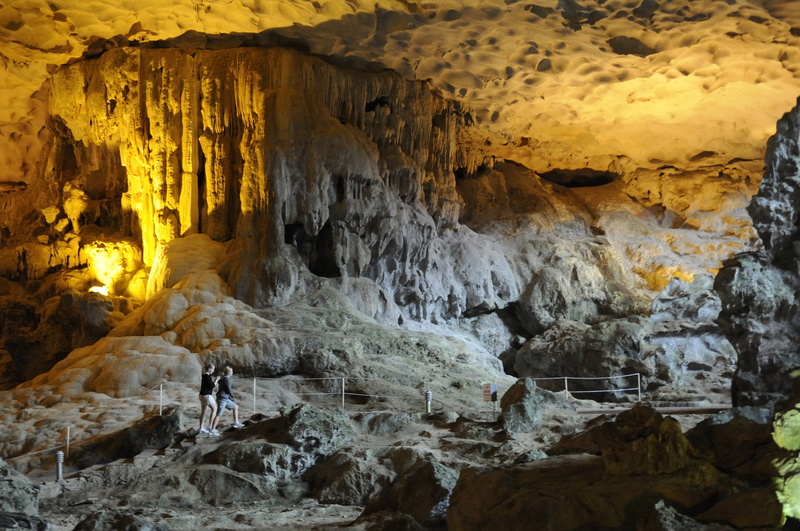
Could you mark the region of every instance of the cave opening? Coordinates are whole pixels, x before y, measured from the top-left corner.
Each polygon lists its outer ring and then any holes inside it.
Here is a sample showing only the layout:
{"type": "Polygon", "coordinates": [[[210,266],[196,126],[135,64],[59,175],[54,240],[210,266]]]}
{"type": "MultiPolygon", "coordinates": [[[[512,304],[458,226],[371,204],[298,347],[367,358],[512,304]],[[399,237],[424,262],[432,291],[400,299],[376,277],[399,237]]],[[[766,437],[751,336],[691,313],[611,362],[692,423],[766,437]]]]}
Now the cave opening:
{"type": "Polygon", "coordinates": [[[582,169],[555,169],[538,174],[542,179],[569,188],[592,187],[601,186],[612,183],[620,178],[620,175],[613,172],[596,170],[588,168],[582,169]]]}
{"type": "Polygon", "coordinates": [[[379,107],[389,106],[391,110],[389,99],[385,96],[381,96],[367,103],[365,107],[365,112],[373,112],[379,107]]]}
{"type": "Polygon", "coordinates": [[[484,174],[490,170],[489,166],[482,164],[472,171],[465,167],[460,167],[453,170],[456,181],[468,179],[473,179],[479,177],[484,174]]]}
{"type": "Polygon", "coordinates": [[[316,236],[309,235],[301,223],[288,224],[284,226],[284,242],[296,248],[303,262],[311,273],[321,277],[330,278],[336,278],[341,277],[341,272],[335,261],[333,235],[333,230],[329,221],[322,228],[316,236]]]}

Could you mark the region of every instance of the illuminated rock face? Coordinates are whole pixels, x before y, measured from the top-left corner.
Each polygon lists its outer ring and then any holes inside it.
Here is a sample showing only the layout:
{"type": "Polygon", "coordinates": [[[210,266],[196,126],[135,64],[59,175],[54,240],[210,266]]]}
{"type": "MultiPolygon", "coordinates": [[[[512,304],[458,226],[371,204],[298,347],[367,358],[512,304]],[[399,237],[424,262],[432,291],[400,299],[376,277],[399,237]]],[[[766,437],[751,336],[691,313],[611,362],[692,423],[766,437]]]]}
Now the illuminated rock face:
{"type": "MultiPolygon", "coordinates": [[[[129,184],[122,198],[124,229],[142,239],[145,264],[152,264],[158,244],[196,232],[204,232],[216,240],[256,236],[274,246],[286,232],[274,222],[276,215],[293,228],[289,237],[297,237],[298,229],[315,236],[329,220],[328,206],[339,203],[351,209],[371,200],[369,188],[385,177],[388,188],[427,207],[439,223],[450,224],[458,217],[458,204],[453,193],[449,166],[456,157],[454,116],[447,103],[432,96],[423,85],[405,82],[389,74],[342,75],[325,63],[287,50],[250,48],[213,52],[170,50],[123,49],[110,51],[97,61],[80,62],[54,76],[50,112],[70,131],[66,141],[78,160],[94,159],[100,167],[119,160],[129,184]],[[379,170],[379,147],[391,145],[393,150],[384,157],[400,157],[407,167],[404,175],[379,170]]],[[[342,264],[320,264],[335,270],[342,264]]]]}
{"type": "MultiPolygon", "coordinates": [[[[691,279],[713,267],[731,252],[720,240],[741,248],[742,233],[719,234],[712,226],[687,228],[681,220],[697,206],[674,206],[696,189],[697,178],[669,203],[675,210],[645,239],[631,227],[657,221],[650,205],[627,197],[648,175],[596,185],[595,176],[566,174],[539,176],[514,163],[496,163],[467,139],[474,131],[459,106],[437,97],[423,84],[410,82],[395,74],[347,71],[294,51],[274,48],[196,49],[120,48],[61,69],[53,76],[50,106],[55,164],[46,177],[64,195],[43,222],[69,224],[90,276],[112,291],[148,304],[114,330],[113,336],[161,335],[186,349],[236,357],[273,375],[296,371],[304,346],[279,339],[268,323],[256,323],[248,334],[238,334],[228,296],[262,309],[303,300],[330,279],[350,307],[383,324],[462,327],[477,338],[481,355],[505,356],[508,368],[526,376],[577,375],[641,372],[645,386],[690,385],[702,374],[714,373],[713,385],[721,390],[732,359],[730,346],[704,327],[713,316],[663,313],[657,323],[630,317],[648,313],[653,292],[665,287],[673,274],[691,279]],[[195,283],[185,275],[215,271],[203,311],[184,302],[201,299],[162,291],[195,283]],[[119,216],[106,226],[91,206],[119,202],[119,216]],[[118,244],[97,238],[107,230],[125,235],[118,244]],[[712,247],[703,247],[704,232],[717,235],[712,247]],[[509,353],[534,336],[515,359],[509,353]],[[511,346],[515,327],[523,334],[511,346]],[[273,359],[265,362],[266,344],[273,359]],[[678,330],[688,338],[672,339],[678,330]]],[[[113,342],[80,355],[94,358],[115,347],[113,342]]],[[[53,374],[36,381],[62,387],[64,377],[53,374]]],[[[740,200],[719,208],[736,211],[746,190],[733,191],[740,200]]],[[[685,281],[677,281],[667,296],[678,298],[685,281]]],[[[124,395],[127,387],[107,385],[115,395],[124,395]]],[[[75,366],[77,355],[61,369],[75,366]]],[[[703,290],[703,281],[688,290],[703,290]]]]}
{"type": "MultiPolygon", "coordinates": [[[[95,167],[114,168],[113,175],[125,175],[129,186],[121,194],[121,231],[141,241],[143,263],[151,267],[147,296],[172,285],[159,261],[164,246],[177,238],[200,232],[222,242],[234,240],[224,270],[236,297],[256,305],[288,300],[304,287],[292,259],[284,259],[287,243],[311,274],[330,278],[366,276],[383,286],[408,319],[433,321],[494,311],[517,299],[523,287],[521,315],[533,334],[548,329],[557,319],[592,320],[600,314],[625,315],[641,304],[636,293],[619,294],[637,283],[625,270],[624,259],[604,240],[593,241],[586,221],[591,215],[576,197],[555,198],[549,186],[535,185],[539,178],[527,172],[530,191],[514,197],[513,215],[535,212],[542,201],[552,204],[530,220],[514,221],[531,242],[520,247],[476,222],[476,234],[459,223],[463,206],[473,210],[487,208],[487,201],[469,184],[487,156],[474,146],[458,142],[470,131],[456,105],[435,97],[425,85],[409,82],[393,74],[348,72],[289,50],[247,48],[189,53],[174,49],[127,48],[110,51],[97,60],[77,63],[54,75],[50,109],[56,132],[54,151],[73,154],[67,158],[89,163],[58,168],[49,176],[57,184],[77,173],[64,187],[70,190],[63,207],[77,232],[90,206],[119,191],[93,185],[95,167]],[[571,249],[558,244],[559,225],[585,241],[586,248],[571,249]],[[562,308],[552,296],[538,297],[539,292],[568,297],[571,301],[562,308]],[[542,228],[555,233],[540,239],[542,228]],[[577,279],[566,278],[577,267],[577,279]]],[[[521,172],[509,166],[490,173],[490,178],[518,187],[521,172]]],[[[94,244],[88,258],[109,255],[109,245],[94,244]]],[[[132,278],[123,260],[117,260],[115,278],[132,278]]],[[[495,205],[504,213],[510,206],[495,205]]]]}
{"type": "MultiPolygon", "coordinates": [[[[420,263],[444,253],[433,245],[437,232],[456,225],[461,205],[453,182],[454,165],[471,172],[480,163],[456,142],[458,113],[452,104],[434,96],[423,84],[408,82],[393,74],[344,73],[319,60],[289,50],[242,48],[233,50],[185,52],[180,50],[119,49],[110,51],[97,61],[80,62],[54,75],[50,114],[66,133],[56,138],[56,150],[70,152],[76,160],[93,162],[95,167],[109,167],[117,161],[129,184],[121,195],[123,232],[141,240],[144,265],[155,264],[160,247],[179,237],[202,232],[221,242],[236,238],[248,249],[230,264],[230,280],[240,298],[260,305],[273,296],[288,297],[292,293],[262,292],[258,270],[265,267],[257,262],[274,255],[285,242],[296,248],[309,271],[323,277],[360,276],[368,273],[390,286],[406,285],[413,304],[421,302],[425,286],[415,273],[420,263]]],[[[94,198],[90,193],[69,215],[74,227],[94,198]]],[[[75,185],[90,189],[93,174],[82,165],[75,185]]],[[[64,180],[65,168],[50,177],[57,182],[64,180]]],[[[164,282],[151,279],[151,293],[164,282]]],[[[112,195],[114,190],[100,189],[99,195],[112,195]]]]}
{"type": "MultiPolygon", "coordinates": [[[[396,369],[462,390],[460,378],[503,377],[496,357],[513,352],[510,368],[534,376],[640,372],[647,392],[672,383],[684,398],[706,397],[702,386],[724,394],[734,349],[716,333],[717,300],[707,286],[723,259],[759,247],[746,209],[760,181],[763,146],[777,115],[798,93],[798,27],[791,28],[792,2],[775,0],[758,7],[748,0],[650,2],[595,0],[487,3],[331,2],[231,4],[224,14],[212,2],[170,3],[153,17],[145,0],[140,13],[71,8],[71,1],[30,7],[0,9],[0,42],[14,42],[3,87],[14,84],[14,105],[0,106],[0,130],[11,140],[0,186],[0,270],[5,277],[26,282],[38,304],[53,294],[39,328],[4,345],[26,382],[10,394],[19,406],[3,418],[0,440],[10,441],[10,430],[38,430],[32,418],[23,428],[11,414],[36,405],[68,407],[88,391],[121,398],[134,396],[164,380],[192,386],[204,360],[220,360],[262,376],[347,374],[351,370],[378,380],[396,369]],[[86,301],[93,303],[90,323],[56,319],[86,301]],[[65,290],[106,289],[115,299],[65,290]],[[397,325],[445,332],[437,336],[413,333],[397,325]],[[34,28],[52,28],[51,38],[33,39],[34,28]],[[202,32],[148,45],[148,41],[179,36],[189,27],[202,32]],[[20,57],[32,60],[29,76],[20,76],[20,57]],[[263,47],[286,42],[309,53],[263,47]],[[434,95],[421,80],[427,80],[445,96],[434,95]]],[[[798,364],[795,191],[796,141],[785,133],[752,214],[768,248],[764,256],[744,255],[717,279],[730,340],[740,351],[737,400],[764,404],[786,392],[781,363],[798,364]]],[[[22,286],[0,277],[0,295],[16,298],[22,286]]],[[[693,475],[720,485],[716,472],[703,466],[693,475]]],[[[782,133],[796,129],[793,117],[782,133]]]]}

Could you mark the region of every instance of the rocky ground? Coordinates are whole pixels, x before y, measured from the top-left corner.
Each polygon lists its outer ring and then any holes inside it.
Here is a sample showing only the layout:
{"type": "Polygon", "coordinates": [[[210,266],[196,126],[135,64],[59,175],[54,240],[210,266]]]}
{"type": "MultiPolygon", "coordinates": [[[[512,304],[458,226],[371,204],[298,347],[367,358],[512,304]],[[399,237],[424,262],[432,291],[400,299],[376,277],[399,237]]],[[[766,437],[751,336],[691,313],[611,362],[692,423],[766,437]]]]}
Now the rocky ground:
{"type": "MultiPolygon", "coordinates": [[[[408,403],[347,404],[345,409],[295,404],[276,411],[244,416],[245,428],[224,430],[221,438],[199,435],[196,428],[198,409],[187,392],[181,405],[166,407],[159,416],[156,395],[121,409],[133,416],[138,409],[142,417],[130,426],[118,425],[110,413],[108,430],[72,444],[62,482],[56,481],[53,457],[31,456],[9,460],[39,486],[38,516],[55,530],[156,529],[269,529],[273,530],[372,529],[446,529],[445,514],[460,472],[470,469],[492,470],[531,467],[554,471],[571,471],[558,481],[561,488],[577,488],[601,462],[600,457],[586,451],[563,451],[564,442],[629,408],[631,404],[608,404],[572,398],[517,383],[505,395],[495,411],[490,406],[461,413],[433,409],[432,413],[410,412],[408,403]]],[[[710,408],[704,410],[670,409],[684,432],[718,410],[724,397],[713,397],[717,404],[693,402],[710,408]]]]}

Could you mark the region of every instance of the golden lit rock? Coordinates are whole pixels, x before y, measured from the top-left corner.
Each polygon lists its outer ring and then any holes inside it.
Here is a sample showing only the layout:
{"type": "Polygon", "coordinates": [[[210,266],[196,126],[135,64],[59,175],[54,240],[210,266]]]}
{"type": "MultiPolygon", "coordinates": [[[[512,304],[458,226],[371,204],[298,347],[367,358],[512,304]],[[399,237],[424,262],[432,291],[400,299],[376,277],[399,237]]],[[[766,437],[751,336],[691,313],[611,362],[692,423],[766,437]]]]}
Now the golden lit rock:
{"type": "Polygon", "coordinates": [[[141,251],[138,246],[129,242],[119,241],[106,241],[96,240],[84,246],[87,261],[91,274],[101,283],[107,294],[121,294],[125,292],[128,282],[132,277],[142,266],[141,251]]]}
{"type": "Polygon", "coordinates": [[[80,229],[80,221],[81,217],[87,209],[89,205],[89,198],[85,192],[68,182],[64,187],[64,198],[63,202],[65,212],[72,225],[73,231],[77,233],[80,229]]]}
{"type": "Polygon", "coordinates": [[[783,412],[776,413],[775,419],[773,423],[773,438],[778,446],[787,450],[796,451],[800,451],[800,409],[796,406],[783,412]]]}

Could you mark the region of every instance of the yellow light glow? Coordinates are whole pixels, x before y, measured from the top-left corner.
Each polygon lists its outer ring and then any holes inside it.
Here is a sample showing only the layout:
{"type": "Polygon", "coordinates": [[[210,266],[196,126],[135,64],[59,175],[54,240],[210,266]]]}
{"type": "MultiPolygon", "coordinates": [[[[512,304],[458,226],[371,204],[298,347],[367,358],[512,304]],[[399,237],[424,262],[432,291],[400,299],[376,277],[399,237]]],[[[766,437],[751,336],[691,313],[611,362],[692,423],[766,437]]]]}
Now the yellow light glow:
{"type": "Polygon", "coordinates": [[[98,241],[85,245],[84,250],[87,264],[92,275],[102,286],[106,290],[105,294],[116,294],[124,292],[128,282],[136,271],[141,268],[141,250],[134,243],[123,241],[98,241]]]}
{"type": "Polygon", "coordinates": [[[93,292],[102,294],[103,295],[108,296],[109,292],[109,290],[107,286],[94,286],[90,288],[89,287],[89,292],[93,292]]]}
{"type": "Polygon", "coordinates": [[[650,269],[634,267],[633,270],[643,278],[647,283],[648,289],[661,292],[666,287],[673,278],[678,278],[690,283],[694,281],[694,274],[688,271],[684,270],[677,266],[656,266],[650,269]]]}

